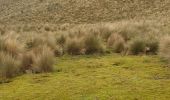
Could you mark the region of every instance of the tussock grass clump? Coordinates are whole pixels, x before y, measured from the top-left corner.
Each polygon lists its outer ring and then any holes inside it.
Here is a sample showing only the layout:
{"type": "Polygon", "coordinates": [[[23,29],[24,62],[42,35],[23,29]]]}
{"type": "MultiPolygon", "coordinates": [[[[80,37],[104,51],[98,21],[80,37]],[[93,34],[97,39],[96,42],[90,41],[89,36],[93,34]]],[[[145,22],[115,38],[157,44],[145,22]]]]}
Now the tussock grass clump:
{"type": "Polygon", "coordinates": [[[146,53],[153,54],[157,54],[158,53],[159,45],[159,40],[157,36],[151,37],[147,36],[146,39],[147,37],[146,42],[146,48],[148,48],[148,51],[147,49],[146,53]]]}
{"type": "Polygon", "coordinates": [[[54,57],[55,58],[53,51],[50,49],[51,48],[45,45],[43,46],[41,46],[35,49],[34,48],[33,54],[34,52],[33,59],[32,69],[34,73],[46,72],[50,72],[53,71],[53,67],[55,59],[54,61],[54,57]]]}
{"type": "Polygon", "coordinates": [[[10,78],[15,76],[20,73],[21,63],[21,59],[20,59],[22,56],[23,50],[24,52],[23,44],[18,41],[17,38],[18,38],[16,33],[16,35],[12,33],[12,35],[10,32],[9,34],[1,35],[0,40],[0,73],[2,78],[10,78]]]}
{"type": "Polygon", "coordinates": [[[15,32],[6,31],[4,35],[0,33],[0,48],[1,56],[0,60],[1,68],[0,70],[4,77],[13,77],[17,73],[21,73],[25,72],[30,71],[34,73],[48,72],[53,71],[54,57],[59,56],[65,54],[75,55],[86,54],[99,54],[107,52],[110,53],[111,51],[115,53],[120,53],[124,55],[131,54],[135,55],[142,54],[157,54],[159,46],[161,46],[159,51],[161,56],[167,59],[170,59],[169,54],[169,36],[161,40],[159,45],[159,39],[158,37],[163,35],[157,35],[161,32],[155,27],[151,27],[152,23],[138,22],[123,21],[121,22],[111,23],[89,24],[83,24],[57,28],[57,26],[47,27],[43,30],[41,30],[41,25],[37,30],[37,26],[28,26],[28,30],[29,31],[24,31],[24,27],[18,31],[18,34],[15,32]],[[3,74],[7,72],[15,74],[5,75],[7,74],[3,74]],[[6,60],[1,59],[5,58],[6,60]],[[6,68],[5,70],[2,68],[6,68]],[[22,34],[19,33],[20,31],[22,34]]]}
{"type": "Polygon", "coordinates": [[[58,35],[56,41],[59,46],[64,47],[64,45],[66,42],[67,36],[63,34],[59,34],[61,35],[58,35]]]}
{"type": "Polygon", "coordinates": [[[84,39],[84,45],[86,50],[86,54],[102,53],[106,52],[105,51],[105,47],[101,37],[98,35],[91,34],[87,35],[84,39]]]}
{"type": "Polygon", "coordinates": [[[23,52],[23,48],[22,43],[19,43],[19,41],[12,39],[6,39],[4,42],[4,47],[2,48],[4,52],[5,51],[9,53],[13,56],[15,56],[20,55],[18,54],[23,52]]]}
{"type": "Polygon", "coordinates": [[[72,39],[68,39],[65,47],[67,53],[72,55],[76,55],[83,54],[83,49],[84,45],[82,39],[74,38],[72,39]]]}
{"type": "Polygon", "coordinates": [[[28,49],[31,49],[35,47],[35,48],[39,46],[40,45],[46,45],[50,47],[51,49],[55,50],[56,48],[56,40],[54,35],[50,33],[35,34],[31,34],[33,33],[29,34],[30,35],[26,36],[26,45],[28,49]]]}
{"type": "Polygon", "coordinates": [[[7,35],[0,37],[0,51],[1,51],[11,54],[13,56],[17,56],[23,52],[24,51],[24,47],[23,43],[19,43],[21,42],[17,40],[17,37],[13,37],[8,34],[9,35],[7,35]]]}
{"type": "Polygon", "coordinates": [[[147,52],[151,54],[157,54],[159,47],[159,41],[155,40],[152,40],[148,42],[147,41],[146,46],[147,46],[149,50],[147,52]]]}
{"type": "Polygon", "coordinates": [[[92,31],[93,34],[94,32],[97,36],[97,34],[101,36],[103,39],[107,41],[107,40],[109,37],[113,32],[113,28],[112,24],[107,23],[109,24],[104,23],[106,24],[102,23],[98,25],[93,25],[91,32],[92,31]]]}
{"type": "Polygon", "coordinates": [[[133,55],[142,54],[145,52],[146,43],[145,40],[144,40],[140,38],[134,38],[129,44],[130,55],[131,54],[135,54],[133,55]]]}
{"type": "Polygon", "coordinates": [[[114,25],[114,29],[113,31],[121,35],[125,40],[125,41],[129,41],[134,38],[138,36],[142,36],[151,32],[155,33],[158,31],[153,27],[156,25],[152,25],[154,24],[148,21],[147,22],[143,21],[138,21],[134,22],[130,21],[122,21],[114,24],[112,25],[114,25]]]}
{"type": "Polygon", "coordinates": [[[21,71],[25,73],[27,70],[31,70],[34,59],[33,59],[35,55],[34,54],[32,51],[27,51],[29,52],[25,52],[22,57],[21,60],[22,58],[22,62],[21,71]]]}
{"type": "Polygon", "coordinates": [[[140,33],[140,30],[137,29],[136,26],[130,23],[125,23],[127,22],[119,24],[118,23],[117,29],[115,31],[121,35],[124,39],[125,41],[129,41],[130,40],[140,33]],[[119,27],[118,28],[118,26],[119,26],[119,27]]]}
{"type": "Polygon", "coordinates": [[[113,52],[120,53],[124,50],[125,46],[125,41],[121,35],[114,33],[116,34],[113,33],[108,39],[107,44],[108,48],[110,48],[113,52]]]}
{"type": "Polygon", "coordinates": [[[170,63],[170,36],[165,36],[167,37],[163,37],[160,41],[159,48],[160,46],[159,50],[159,53],[161,57],[162,57],[170,63]]]}
{"type": "Polygon", "coordinates": [[[2,27],[0,27],[0,35],[6,34],[5,33],[5,29],[2,29],[2,27]]]}
{"type": "Polygon", "coordinates": [[[13,57],[12,55],[5,52],[0,52],[0,76],[2,79],[5,78],[10,78],[16,76],[18,74],[19,74],[20,69],[21,65],[21,61],[20,60],[13,57]]]}
{"type": "Polygon", "coordinates": [[[36,73],[43,72],[49,72],[53,70],[54,58],[54,53],[56,49],[56,41],[52,34],[43,34],[38,37],[39,34],[31,35],[33,37],[21,36],[20,35],[15,33],[12,34],[8,33],[10,34],[1,35],[0,40],[0,75],[1,79],[14,77],[15,76],[22,73],[27,72],[27,70],[33,70],[31,71],[36,73]],[[26,43],[26,48],[24,44],[24,43],[26,43]]]}
{"type": "Polygon", "coordinates": [[[3,50],[4,46],[4,40],[2,35],[0,35],[0,50],[3,50]]]}
{"type": "Polygon", "coordinates": [[[22,71],[25,72],[30,71],[28,72],[36,73],[49,72],[53,71],[54,60],[55,56],[53,50],[51,50],[51,48],[46,45],[41,45],[37,47],[32,49],[33,50],[26,52],[27,53],[23,54],[22,63],[22,71]]]}
{"type": "Polygon", "coordinates": [[[55,51],[54,52],[55,56],[62,56],[64,53],[64,48],[62,48],[62,47],[57,45],[55,51]]]}

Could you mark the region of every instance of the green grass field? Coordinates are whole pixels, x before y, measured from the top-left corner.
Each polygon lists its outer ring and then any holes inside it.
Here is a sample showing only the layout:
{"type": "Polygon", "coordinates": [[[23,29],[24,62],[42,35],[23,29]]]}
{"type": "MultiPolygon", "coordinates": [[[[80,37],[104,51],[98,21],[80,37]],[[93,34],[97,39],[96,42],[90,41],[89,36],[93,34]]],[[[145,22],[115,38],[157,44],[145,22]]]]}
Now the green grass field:
{"type": "Polygon", "coordinates": [[[88,55],[84,56],[64,56],[56,59],[55,71],[53,73],[41,74],[32,75],[32,74],[23,75],[16,78],[12,79],[12,81],[8,83],[0,84],[0,100],[170,100],[170,68],[167,67],[166,63],[162,62],[159,57],[155,56],[127,56],[123,57],[119,55],[115,54],[108,54],[110,55],[92,56],[88,55]]]}

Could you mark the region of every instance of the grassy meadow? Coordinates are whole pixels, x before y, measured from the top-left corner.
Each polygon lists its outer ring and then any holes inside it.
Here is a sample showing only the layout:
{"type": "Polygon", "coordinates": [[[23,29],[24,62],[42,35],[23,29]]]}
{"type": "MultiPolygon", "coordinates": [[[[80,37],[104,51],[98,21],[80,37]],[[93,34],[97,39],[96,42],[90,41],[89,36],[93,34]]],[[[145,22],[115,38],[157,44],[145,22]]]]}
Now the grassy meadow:
{"type": "Polygon", "coordinates": [[[0,26],[0,99],[5,100],[80,100],[166,100],[170,99],[170,69],[169,65],[170,61],[170,40],[169,27],[160,22],[152,21],[135,21],[132,20],[128,21],[120,21],[113,23],[80,24],[40,25],[36,25],[8,26],[4,25],[0,26]]]}
{"type": "Polygon", "coordinates": [[[58,57],[54,60],[56,60],[56,64],[54,65],[55,71],[51,73],[35,74],[26,74],[12,79],[11,82],[4,83],[0,85],[0,99],[3,100],[57,100],[117,100],[168,100],[170,97],[170,72],[169,74],[170,68],[165,64],[167,63],[162,62],[158,56],[121,56],[118,54],[108,54],[106,55],[86,55],[74,56],[66,55],[62,57],[58,57]]]}
{"type": "Polygon", "coordinates": [[[0,0],[0,100],[170,100],[170,16],[170,0],[0,0]]]}
{"type": "Polygon", "coordinates": [[[166,27],[162,27],[162,24],[153,24],[156,22],[148,21],[149,22],[141,21],[137,22],[129,21],[121,21],[123,22],[111,23],[85,24],[76,25],[66,24],[58,26],[22,26],[13,27],[13,26],[1,28],[0,47],[0,100],[75,100],[166,100],[170,99],[170,69],[169,65],[170,57],[170,42],[169,29],[166,27]]]}

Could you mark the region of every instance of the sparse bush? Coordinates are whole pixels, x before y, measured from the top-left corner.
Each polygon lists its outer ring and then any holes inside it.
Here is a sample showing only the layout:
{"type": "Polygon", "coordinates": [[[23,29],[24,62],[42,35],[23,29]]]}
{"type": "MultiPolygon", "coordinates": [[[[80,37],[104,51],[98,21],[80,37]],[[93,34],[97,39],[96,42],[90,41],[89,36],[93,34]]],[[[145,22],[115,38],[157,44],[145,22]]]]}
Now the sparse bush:
{"type": "Polygon", "coordinates": [[[164,59],[169,61],[170,63],[170,36],[166,36],[168,37],[163,37],[160,41],[160,43],[159,48],[160,46],[159,52],[160,56],[164,58],[164,59]]]}
{"type": "Polygon", "coordinates": [[[104,53],[105,49],[104,44],[102,41],[102,38],[100,36],[92,34],[90,34],[86,36],[84,40],[85,50],[86,48],[86,54],[100,53],[104,53]]]}
{"type": "Polygon", "coordinates": [[[45,46],[41,46],[34,50],[34,54],[33,59],[32,69],[34,73],[46,72],[50,72],[53,71],[54,59],[55,57],[53,52],[49,47],[44,45],[45,46]]]}
{"type": "Polygon", "coordinates": [[[140,54],[145,52],[145,49],[146,45],[145,40],[144,40],[140,38],[136,38],[134,39],[129,43],[129,47],[130,53],[135,55],[140,54]]]}
{"type": "Polygon", "coordinates": [[[120,53],[124,50],[125,42],[121,35],[117,34],[113,34],[108,38],[107,45],[113,52],[120,53]]]}
{"type": "Polygon", "coordinates": [[[13,56],[9,54],[4,52],[0,52],[0,77],[2,77],[2,79],[5,78],[10,78],[16,76],[18,74],[19,74],[21,63],[18,59],[14,58],[13,56]]]}
{"type": "Polygon", "coordinates": [[[67,40],[66,47],[65,46],[66,50],[66,51],[68,54],[75,55],[83,54],[82,49],[83,51],[83,43],[81,39],[74,38],[72,39],[67,40]]]}

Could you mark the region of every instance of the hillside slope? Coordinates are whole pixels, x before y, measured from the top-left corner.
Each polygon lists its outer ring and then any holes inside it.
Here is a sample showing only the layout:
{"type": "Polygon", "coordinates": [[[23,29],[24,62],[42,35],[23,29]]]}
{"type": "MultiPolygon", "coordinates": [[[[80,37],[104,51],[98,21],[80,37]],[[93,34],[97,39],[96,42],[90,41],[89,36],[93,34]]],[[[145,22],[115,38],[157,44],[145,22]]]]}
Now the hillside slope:
{"type": "Polygon", "coordinates": [[[126,19],[158,19],[167,19],[170,14],[170,0],[0,0],[0,23],[4,23],[2,24],[9,23],[86,23],[105,22],[126,19]]]}

